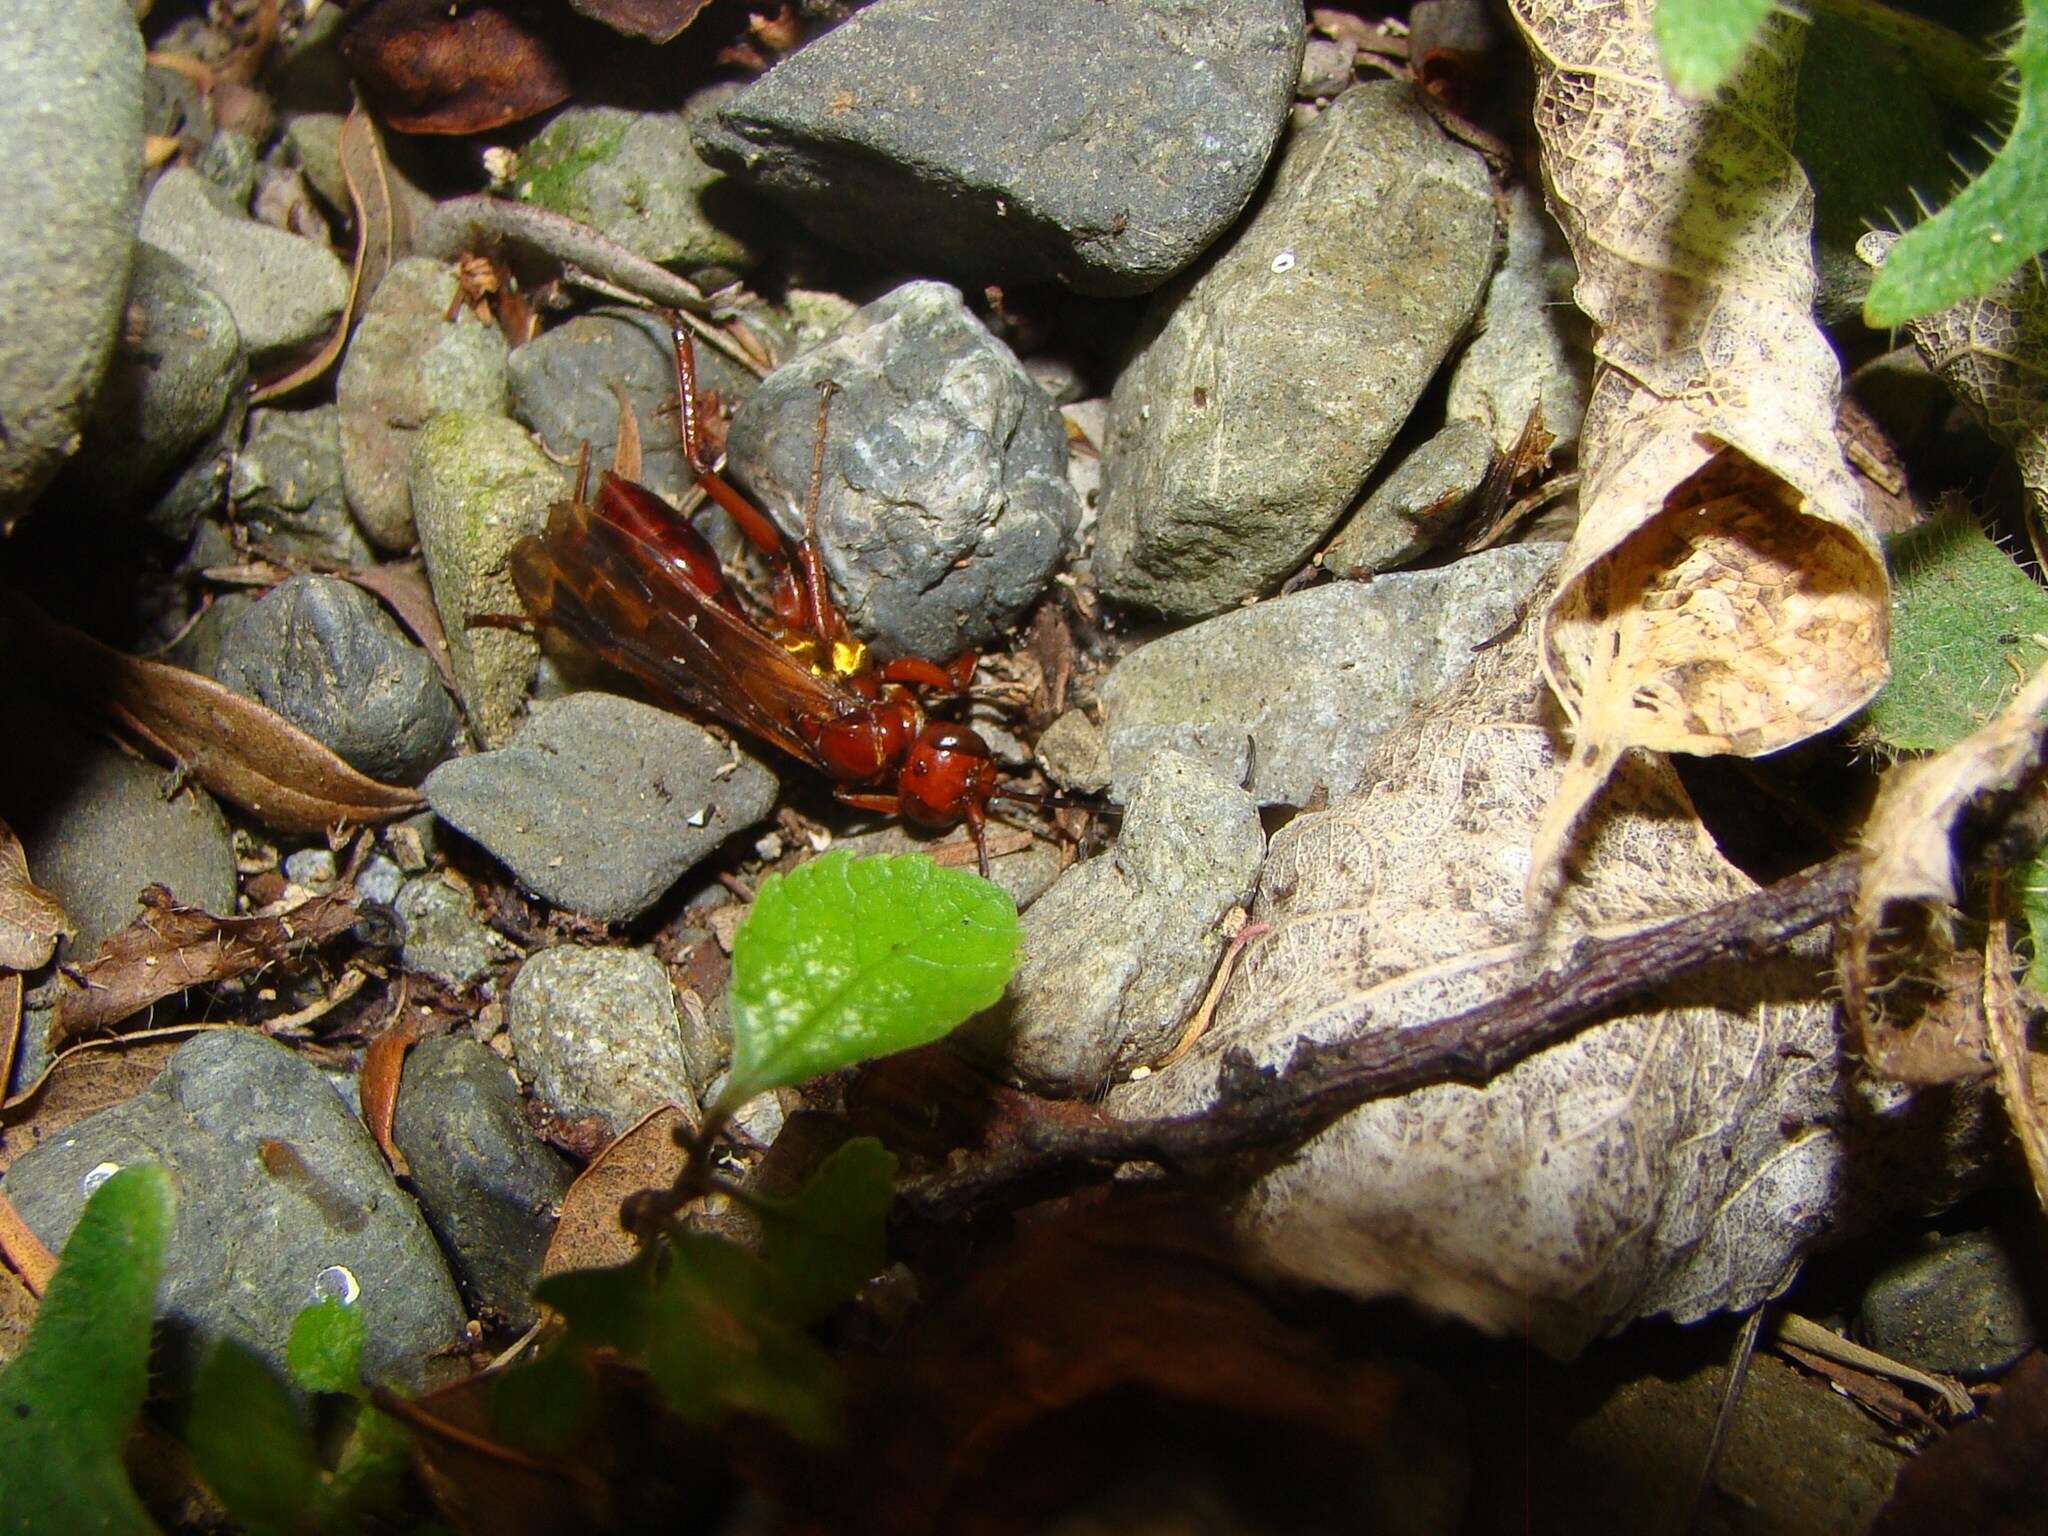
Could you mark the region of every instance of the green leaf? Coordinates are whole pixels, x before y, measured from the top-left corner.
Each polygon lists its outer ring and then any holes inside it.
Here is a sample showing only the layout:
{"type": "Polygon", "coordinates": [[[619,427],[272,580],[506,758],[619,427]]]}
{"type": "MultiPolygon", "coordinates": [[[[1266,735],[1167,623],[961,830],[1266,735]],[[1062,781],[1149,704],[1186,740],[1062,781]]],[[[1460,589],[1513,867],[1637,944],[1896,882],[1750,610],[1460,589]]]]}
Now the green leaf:
{"type": "Polygon", "coordinates": [[[1893,576],[1890,647],[1891,679],[1865,716],[1867,732],[1897,751],[1926,751],[1946,748],[1991,718],[2047,654],[2037,636],[2048,635],[2048,595],[1965,515],[1945,515],[1891,541],[1886,552],[1893,576]]]}
{"type": "Polygon", "coordinates": [[[2032,951],[2025,979],[2026,985],[2041,997],[2048,998],[2048,844],[2036,849],[2032,857],[2015,871],[2019,897],[2019,909],[2030,934],[2032,951]]]}
{"type": "Polygon", "coordinates": [[[795,1195],[783,1200],[754,1199],[749,1206],[762,1228],[762,1260],[775,1279],[786,1315],[806,1325],[831,1313],[887,1264],[885,1222],[893,1196],[897,1159],[874,1138],[857,1138],[835,1150],[795,1195]]]}
{"type": "Polygon", "coordinates": [[[815,1441],[827,1438],[834,1428],[840,1383],[834,1363],[815,1342],[776,1311],[770,1275],[761,1261],[732,1243],[698,1233],[678,1232],[671,1237],[672,1246],[642,1360],[672,1410],[686,1417],[712,1421],[733,1410],[777,1420],[796,1437],[815,1441]]]}
{"type": "Polygon", "coordinates": [[[1696,99],[1711,95],[1733,74],[1774,5],[1773,0],[1657,0],[1654,27],[1664,68],[1674,87],[1683,95],[1696,99]]]}
{"type": "Polygon", "coordinates": [[[1887,254],[1865,301],[1864,318],[1873,328],[1889,328],[1984,294],[2048,245],[2048,0],[2024,0],[2021,31],[2012,55],[2018,78],[2018,100],[2011,133],[1988,167],[1939,212],[1900,238],[1887,254]]]}
{"type": "Polygon", "coordinates": [[[200,1370],[183,1436],[200,1474],[233,1519],[256,1536],[319,1530],[328,1525],[323,1474],[310,1435],[301,1424],[291,1395],[260,1357],[236,1340],[225,1339],[213,1349],[200,1370]]]}
{"type": "Polygon", "coordinates": [[[612,1348],[628,1355],[637,1354],[644,1345],[657,1295],[658,1277],[652,1257],[644,1254],[620,1266],[563,1272],[543,1280],[535,1290],[535,1299],[561,1314],[579,1342],[588,1346],[612,1348]]]}
{"type": "Polygon", "coordinates": [[[967,872],[940,868],[924,855],[865,858],[835,851],[764,882],[735,940],[729,1002],[735,1037],[735,1063],[724,1097],[728,1105],[868,1059],[930,1043],[997,999],[1014,971],[1020,932],[1013,901],[1005,891],[967,872]]]}
{"type": "Polygon", "coordinates": [[[364,1324],[360,1312],[331,1296],[303,1309],[296,1315],[287,1345],[286,1360],[292,1379],[307,1391],[361,1396],[360,1363],[364,1339],[364,1324]]]}
{"type": "Polygon", "coordinates": [[[170,1232],[172,1199],[168,1177],[157,1167],[141,1165],[118,1171],[92,1194],[69,1238],[22,1353],[0,1373],[0,1532],[145,1533],[156,1529],[128,1482],[121,1453],[145,1394],[154,1297],[170,1232]]]}

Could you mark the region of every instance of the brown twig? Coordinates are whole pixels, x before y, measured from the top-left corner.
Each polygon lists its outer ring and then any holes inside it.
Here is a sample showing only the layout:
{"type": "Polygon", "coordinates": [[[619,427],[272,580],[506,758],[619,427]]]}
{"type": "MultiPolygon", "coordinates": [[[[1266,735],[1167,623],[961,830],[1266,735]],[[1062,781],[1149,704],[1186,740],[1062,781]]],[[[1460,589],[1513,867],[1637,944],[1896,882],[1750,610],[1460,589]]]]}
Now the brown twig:
{"type": "Polygon", "coordinates": [[[1777,952],[1786,941],[1845,913],[1856,887],[1856,857],[1843,855],[1753,894],[1621,936],[1581,939],[1538,977],[1490,1002],[1429,1024],[1333,1042],[1304,1042],[1280,1071],[1261,1080],[1239,1071],[1222,1103],[1202,1114],[1094,1124],[1035,1121],[1023,1130],[1014,1144],[987,1158],[908,1182],[900,1191],[902,1214],[933,1221],[951,1219],[978,1207],[1012,1205],[1105,1178],[1126,1163],[1150,1163],[1192,1177],[1249,1154],[1295,1146],[1365,1102],[1446,1081],[1480,1084],[1648,993],[1715,961],[1755,961],[1777,952]]]}

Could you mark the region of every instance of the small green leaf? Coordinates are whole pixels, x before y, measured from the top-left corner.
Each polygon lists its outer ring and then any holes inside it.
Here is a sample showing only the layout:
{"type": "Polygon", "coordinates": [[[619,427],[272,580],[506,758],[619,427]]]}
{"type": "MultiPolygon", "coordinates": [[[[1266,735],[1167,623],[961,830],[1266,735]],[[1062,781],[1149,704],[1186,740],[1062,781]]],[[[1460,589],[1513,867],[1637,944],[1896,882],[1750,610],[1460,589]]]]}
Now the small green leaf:
{"type": "Polygon", "coordinates": [[[620,1266],[563,1272],[545,1279],[535,1288],[535,1299],[561,1314],[577,1341],[587,1346],[612,1348],[629,1355],[638,1353],[645,1343],[658,1288],[658,1276],[651,1257],[644,1254],[620,1266]]]}
{"type": "Polygon", "coordinates": [[[2048,246],[2048,0],[2024,0],[2021,31],[2012,58],[2017,70],[2018,100],[2011,133],[1989,165],[1939,212],[1900,238],[1887,254],[1865,301],[1864,318],[1873,328],[1889,328],[1982,295],[2048,246]]]}
{"type": "Polygon", "coordinates": [[[783,1200],[755,1199],[750,1208],[762,1227],[762,1260],[774,1277],[786,1315],[805,1326],[829,1314],[883,1268],[887,1260],[885,1222],[892,1199],[897,1159],[873,1138],[857,1138],[836,1149],[793,1197],[783,1200]]]}
{"type": "Polygon", "coordinates": [[[1683,95],[1697,99],[1711,95],[1733,74],[1774,5],[1773,0],[1657,0],[1654,27],[1664,68],[1673,85],[1683,95]]]}
{"type": "Polygon", "coordinates": [[[2040,997],[2048,999],[2048,844],[2036,849],[2032,857],[2015,871],[2015,880],[2019,893],[2019,906],[2030,936],[2032,952],[2024,982],[2040,997]]]}
{"type": "Polygon", "coordinates": [[[776,1311],[770,1275],[761,1261],[730,1242],[696,1233],[678,1232],[671,1239],[672,1249],[641,1360],[672,1410],[686,1417],[713,1420],[732,1410],[776,1419],[796,1437],[816,1441],[828,1437],[834,1427],[840,1380],[829,1355],[776,1311]]]}
{"type": "Polygon", "coordinates": [[[199,1372],[184,1436],[200,1475],[233,1519],[256,1536],[275,1536],[326,1526],[324,1477],[309,1433],[302,1427],[291,1395],[259,1356],[235,1340],[225,1339],[213,1349],[199,1372]]]}
{"type": "Polygon", "coordinates": [[[145,1394],[154,1298],[170,1230],[172,1202],[169,1180],[161,1169],[143,1164],[117,1172],[91,1195],[66,1245],[23,1350],[0,1374],[0,1532],[147,1533],[156,1529],[128,1482],[121,1454],[145,1394]]]}
{"type": "Polygon", "coordinates": [[[1002,889],[963,871],[942,869],[924,855],[864,858],[836,851],[764,882],[735,940],[729,1002],[735,1037],[735,1062],[725,1096],[728,1104],[866,1060],[932,1042],[999,997],[1014,970],[1020,931],[1013,901],[1002,889]]]}
{"type": "Polygon", "coordinates": [[[309,1392],[361,1395],[360,1363],[364,1339],[364,1323],[359,1311],[331,1297],[302,1309],[296,1316],[287,1345],[286,1360],[292,1379],[309,1392]]]}
{"type": "Polygon", "coordinates": [[[1866,714],[1867,731],[1884,744],[1902,752],[1947,748],[1990,719],[2048,654],[2035,636],[2048,634],[2048,594],[1964,514],[1939,517],[1889,542],[1887,553],[1893,580],[1889,655],[1892,678],[1866,714]]]}

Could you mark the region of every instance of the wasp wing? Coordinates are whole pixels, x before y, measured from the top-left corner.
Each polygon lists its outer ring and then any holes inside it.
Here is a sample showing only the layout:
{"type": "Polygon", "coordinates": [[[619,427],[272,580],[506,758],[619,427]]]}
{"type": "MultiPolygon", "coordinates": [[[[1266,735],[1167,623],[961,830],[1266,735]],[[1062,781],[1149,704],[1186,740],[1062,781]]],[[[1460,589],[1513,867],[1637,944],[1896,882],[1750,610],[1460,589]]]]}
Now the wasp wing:
{"type": "Polygon", "coordinates": [[[823,766],[799,722],[827,722],[861,708],[861,700],[811,670],[774,639],[673,572],[659,552],[578,502],[563,502],[553,509],[546,534],[521,541],[511,555],[510,573],[530,613],[692,712],[716,718],[818,768],[823,766]]]}

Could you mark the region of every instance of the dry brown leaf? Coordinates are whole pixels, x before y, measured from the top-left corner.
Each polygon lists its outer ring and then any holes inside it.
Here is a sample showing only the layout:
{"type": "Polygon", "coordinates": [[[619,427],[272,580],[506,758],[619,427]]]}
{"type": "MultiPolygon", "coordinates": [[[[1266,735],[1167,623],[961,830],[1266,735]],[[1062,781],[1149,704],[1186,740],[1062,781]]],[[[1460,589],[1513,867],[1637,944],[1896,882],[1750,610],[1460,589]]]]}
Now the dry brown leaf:
{"type": "Polygon", "coordinates": [[[16,1272],[33,1295],[41,1297],[56,1266],[56,1259],[18,1213],[4,1192],[0,1190],[0,1256],[12,1270],[16,1272]]]}
{"type": "Polygon", "coordinates": [[[405,978],[401,977],[389,1022],[365,1050],[358,1079],[362,1117],[395,1175],[410,1176],[409,1164],[393,1138],[396,1106],[406,1054],[431,1028],[429,1019],[408,1009],[408,988],[405,978]]]}
{"type": "Polygon", "coordinates": [[[24,848],[5,821],[0,819],[0,968],[22,971],[37,969],[49,961],[59,937],[75,931],[58,899],[32,881],[24,848]]]}
{"type": "Polygon", "coordinates": [[[1984,795],[2011,789],[2042,765],[2048,724],[2040,716],[2048,704],[2048,666],[2043,666],[1992,720],[1938,756],[1901,763],[1888,774],[1865,826],[1862,880],[1843,939],[1841,978],[1845,1010],[1859,1046],[1874,1069],[1889,1076],[1902,1073],[1911,1033],[1887,1021],[1881,999],[1902,976],[1929,973],[1951,948],[1946,933],[1947,914],[1960,898],[1953,836],[1958,819],[1984,795]]]}
{"type": "Polygon", "coordinates": [[[574,10],[622,34],[643,38],[658,44],[670,41],[689,25],[704,8],[709,0],[569,0],[574,10]]]}
{"type": "Polygon", "coordinates": [[[393,128],[405,133],[462,134],[481,132],[545,111],[570,97],[573,85],[545,22],[549,15],[512,4],[448,4],[446,0],[376,0],[351,11],[340,40],[340,53],[382,118],[393,128]]]}
{"type": "Polygon", "coordinates": [[[65,968],[49,1039],[53,1048],[122,1021],[159,1000],[190,987],[228,979],[283,960],[352,929],[357,919],[354,890],[346,888],[310,899],[288,912],[260,917],[217,917],[199,908],[182,905],[162,885],[151,885],[142,892],[143,913],[130,925],[106,939],[98,954],[81,966],[65,968]]]}
{"type": "MultiPolygon", "coordinates": [[[[1452,1083],[1368,1103],[1333,1124],[1252,1187],[1237,1209],[1238,1227],[1261,1257],[1288,1275],[1361,1297],[1401,1294],[1490,1329],[1522,1331],[1560,1355],[1635,1317],[1662,1312],[1684,1321],[1770,1297],[1842,1212],[1849,1158],[1837,1131],[1845,1089],[1821,960],[1809,951],[1770,964],[1714,967],[1660,999],[1608,1019],[1476,1087],[1452,1083]]],[[[1119,1117],[1206,1112],[1260,1071],[1283,1068],[1301,1040],[1343,1043],[1462,1013],[1571,965],[1570,939],[1623,934],[1754,890],[1712,845],[1668,763],[1645,756],[1624,763],[1548,920],[1565,951],[1550,951],[1524,889],[1530,835],[1565,773],[1531,619],[1476,660],[1468,675],[1382,742],[1357,795],[1297,818],[1273,838],[1252,917],[1272,930],[1247,947],[1209,1030],[1176,1066],[1112,1091],[1107,1108],[1119,1117]]]]}
{"type": "Polygon", "coordinates": [[[19,1043],[22,1019],[23,979],[18,973],[0,972],[0,1084],[11,1082],[19,1043]]]}
{"type": "Polygon", "coordinates": [[[235,1026],[182,1025],[83,1043],[55,1056],[35,1082],[0,1107],[0,1175],[21,1154],[90,1115],[128,1101],[152,1082],[177,1048],[203,1029],[235,1026]]]}
{"type": "Polygon", "coordinates": [[[106,713],[123,732],[165,758],[209,790],[279,831],[316,834],[338,823],[378,822],[417,811],[424,803],[415,791],[381,783],[356,771],[325,746],[262,705],[194,672],[120,653],[44,615],[15,593],[0,594],[0,631],[12,629],[17,654],[35,654],[49,676],[61,680],[82,703],[106,713]]]}
{"type": "Polygon", "coordinates": [[[1882,557],[1834,435],[1840,370],[1812,315],[1811,190],[1789,150],[1802,23],[1774,14],[1719,103],[1686,103],[1665,82],[1651,28],[1652,0],[1589,6],[1574,0],[1511,0],[1537,68],[1536,116],[1549,199],[1578,260],[1577,302],[1596,324],[1598,369],[1581,439],[1581,519],[1545,620],[1544,670],[1574,729],[1572,762],[1536,838],[1530,888],[1545,891],[1567,855],[1573,823],[1631,748],[1750,756],[1777,750],[1828,728],[1862,706],[1886,680],[1887,583],[1882,557]]]}
{"type": "Polygon", "coordinates": [[[286,394],[324,375],[340,356],[356,318],[388,270],[406,251],[410,236],[410,206],[396,183],[375,125],[358,102],[344,120],[338,138],[338,156],[352,205],[357,237],[347,297],[333,332],[315,355],[283,375],[260,384],[251,394],[251,402],[259,404],[286,394]]]}
{"type": "Polygon", "coordinates": [[[643,456],[641,435],[636,415],[622,386],[614,379],[609,385],[615,399],[618,417],[612,468],[613,473],[622,479],[637,482],[642,478],[643,456]]]}
{"type": "Polygon", "coordinates": [[[541,1269],[543,1278],[568,1270],[605,1267],[623,1263],[638,1251],[637,1241],[619,1220],[622,1201],[639,1191],[669,1188],[687,1160],[677,1134],[693,1134],[698,1126],[694,1116],[674,1104],[656,1108],[622,1133],[569,1187],[541,1269]]]}
{"type": "Polygon", "coordinates": [[[11,1271],[0,1270],[0,1365],[17,1358],[27,1340],[38,1306],[36,1297],[29,1291],[19,1276],[11,1271]]]}

